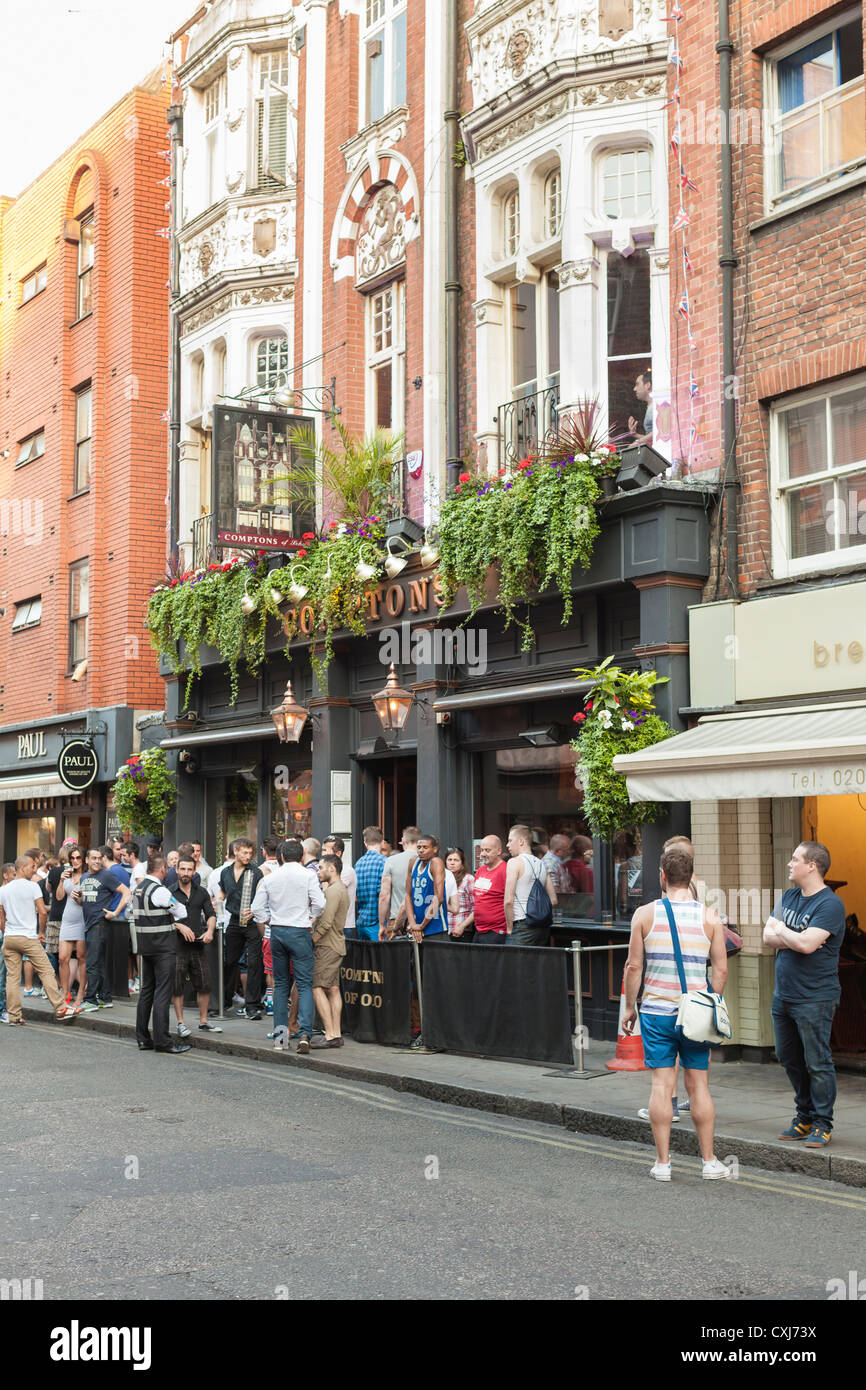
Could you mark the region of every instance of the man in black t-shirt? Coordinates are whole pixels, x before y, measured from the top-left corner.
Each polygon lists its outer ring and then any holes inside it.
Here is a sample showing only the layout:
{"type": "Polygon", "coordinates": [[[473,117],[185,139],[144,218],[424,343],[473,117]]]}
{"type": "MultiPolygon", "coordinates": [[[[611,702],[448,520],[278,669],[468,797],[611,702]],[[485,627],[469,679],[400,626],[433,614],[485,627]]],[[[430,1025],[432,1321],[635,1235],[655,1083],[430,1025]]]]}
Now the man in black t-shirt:
{"type": "Polygon", "coordinates": [[[129,887],[104,867],[104,858],[112,856],[109,847],[88,850],[86,858],[86,870],[72,895],[82,908],[85,925],[87,984],[82,1013],[113,1007],[110,979],[107,964],[107,941],[108,923],[114,920],[125,908],[131,896],[129,887]],[[119,897],[116,908],[111,907],[118,893],[119,897]]]}
{"type": "Polygon", "coordinates": [[[182,853],[177,865],[177,881],[173,891],[176,899],[187,908],[186,925],[194,932],[195,940],[189,943],[178,932],[176,940],[177,965],[173,1001],[177,1022],[176,1033],[181,1037],[188,1037],[191,1031],[184,1022],[183,1009],[183,995],[187,978],[196,990],[200,1018],[199,1030],[220,1034],[223,1029],[207,1020],[211,985],[208,961],[205,947],[213,941],[216,924],[216,914],[210,897],[199,881],[192,855],[182,853]]]}
{"type": "Polygon", "coordinates": [[[841,994],[838,972],[839,953],[845,930],[845,906],[824,881],[830,866],[830,854],[824,845],[805,841],[796,848],[788,865],[791,887],[781,895],[763,931],[764,942],[777,948],[774,995],[772,1005],[776,1055],[794,1088],[797,1113],[789,1129],[778,1136],[783,1139],[804,1142],[804,1147],[820,1149],[830,1144],[836,1089],[836,1079],[830,1044],[831,1023],[841,994]]]}
{"type": "Polygon", "coordinates": [[[234,841],[234,862],[223,869],[220,876],[220,888],[224,898],[228,920],[225,935],[225,948],[224,1005],[227,1011],[231,1009],[235,970],[246,947],[246,990],[244,1007],[236,1011],[239,1016],[255,1021],[262,1018],[260,1009],[263,990],[262,928],[252,919],[251,905],[259,882],[263,876],[261,870],[250,862],[256,847],[251,840],[241,837],[234,841]]]}

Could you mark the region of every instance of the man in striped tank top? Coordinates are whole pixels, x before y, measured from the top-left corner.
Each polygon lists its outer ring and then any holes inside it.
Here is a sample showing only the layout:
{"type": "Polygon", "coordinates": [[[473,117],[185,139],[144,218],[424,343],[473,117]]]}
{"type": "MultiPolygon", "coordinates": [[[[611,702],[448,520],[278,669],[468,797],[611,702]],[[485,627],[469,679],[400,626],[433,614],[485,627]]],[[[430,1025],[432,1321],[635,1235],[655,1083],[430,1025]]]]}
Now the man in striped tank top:
{"type": "MultiPolygon", "coordinates": [[[[626,965],[624,1031],[631,1034],[637,1018],[636,999],[646,965],[640,1015],[645,1061],[653,1076],[649,1112],[658,1159],[650,1174],[661,1182],[671,1180],[670,1139],[677,1060],[681,1062],[702,1157],[702,1176],[708,1179],[729,1178],[732,1171],[716,1159],[713,1150],[715,1112],[708,1086],[710,1045],[695,1043],[676,1032],[676,1017],[682,992],[666,909],[661,899],[638,908],[633,916],[628,961],[626,965]]],[[[705,988],[709,964],[711,989],[721,994],[728,974],[723,922],[718,915],[695,900],[690,891],[694,860],[681,843],[663,851],[660,869],[661,889],[672,905],[688,992],[705,988]]]]}

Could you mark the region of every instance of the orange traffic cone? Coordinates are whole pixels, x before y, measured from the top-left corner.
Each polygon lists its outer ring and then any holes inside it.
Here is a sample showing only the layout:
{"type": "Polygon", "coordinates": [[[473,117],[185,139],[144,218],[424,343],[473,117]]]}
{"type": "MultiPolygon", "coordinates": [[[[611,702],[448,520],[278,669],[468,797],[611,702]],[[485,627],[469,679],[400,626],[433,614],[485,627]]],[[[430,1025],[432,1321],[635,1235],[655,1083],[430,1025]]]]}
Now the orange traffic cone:
{"type": "Polygon", "coordinates": [[[625,972],[624,970],[621,992],[616,1050],[614,1058],[606,1063],[606,1069],[614,1071],[631,1071],[646,1070],[639,1020],[637,1018],[633,1034],[624,1034],[622,1023],[625,1010],[625,972]]]}

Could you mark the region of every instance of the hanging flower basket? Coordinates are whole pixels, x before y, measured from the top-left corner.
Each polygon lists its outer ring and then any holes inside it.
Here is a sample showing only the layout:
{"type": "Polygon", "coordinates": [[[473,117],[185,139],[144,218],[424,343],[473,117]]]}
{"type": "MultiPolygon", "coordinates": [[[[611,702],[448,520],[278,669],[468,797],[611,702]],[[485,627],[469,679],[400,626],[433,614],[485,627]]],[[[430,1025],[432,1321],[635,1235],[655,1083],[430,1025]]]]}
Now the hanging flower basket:
{"type": "Polygon", "coordinates": [[[118,769],[117,778],[111,789],[118,818],[123,829],[138,834],[161,835],[165,818],[177,798],[174,776],[168,771],[165,752],[160,749],[151,749],[140,755],[133,755],[118,769]]]}

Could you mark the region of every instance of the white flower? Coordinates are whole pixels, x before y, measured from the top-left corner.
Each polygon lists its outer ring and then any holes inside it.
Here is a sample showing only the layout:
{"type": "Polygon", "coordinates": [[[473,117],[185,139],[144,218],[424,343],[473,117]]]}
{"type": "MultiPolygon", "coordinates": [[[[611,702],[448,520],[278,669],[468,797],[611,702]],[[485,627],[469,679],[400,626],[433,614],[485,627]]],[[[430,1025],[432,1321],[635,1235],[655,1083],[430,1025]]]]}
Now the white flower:
{"type": "Polygon", "coordinates": [[[589,456],[584,453],[576,455],[577,461],[582,462],[589,462],[589,456]]]}
{"type": "Polygon", "coordinates": [[[633,727],[632,723],[627,719],[623,718],[621,722],[621,728],[625,731],[631,731],[633,727]]]}
{"type": "Polygon", "coordinates": [[[599,721],[605,729],[609,729],[611,725],[612,719],[611,713],[606,709],[602,709],[597,716],[599,721]]]}

